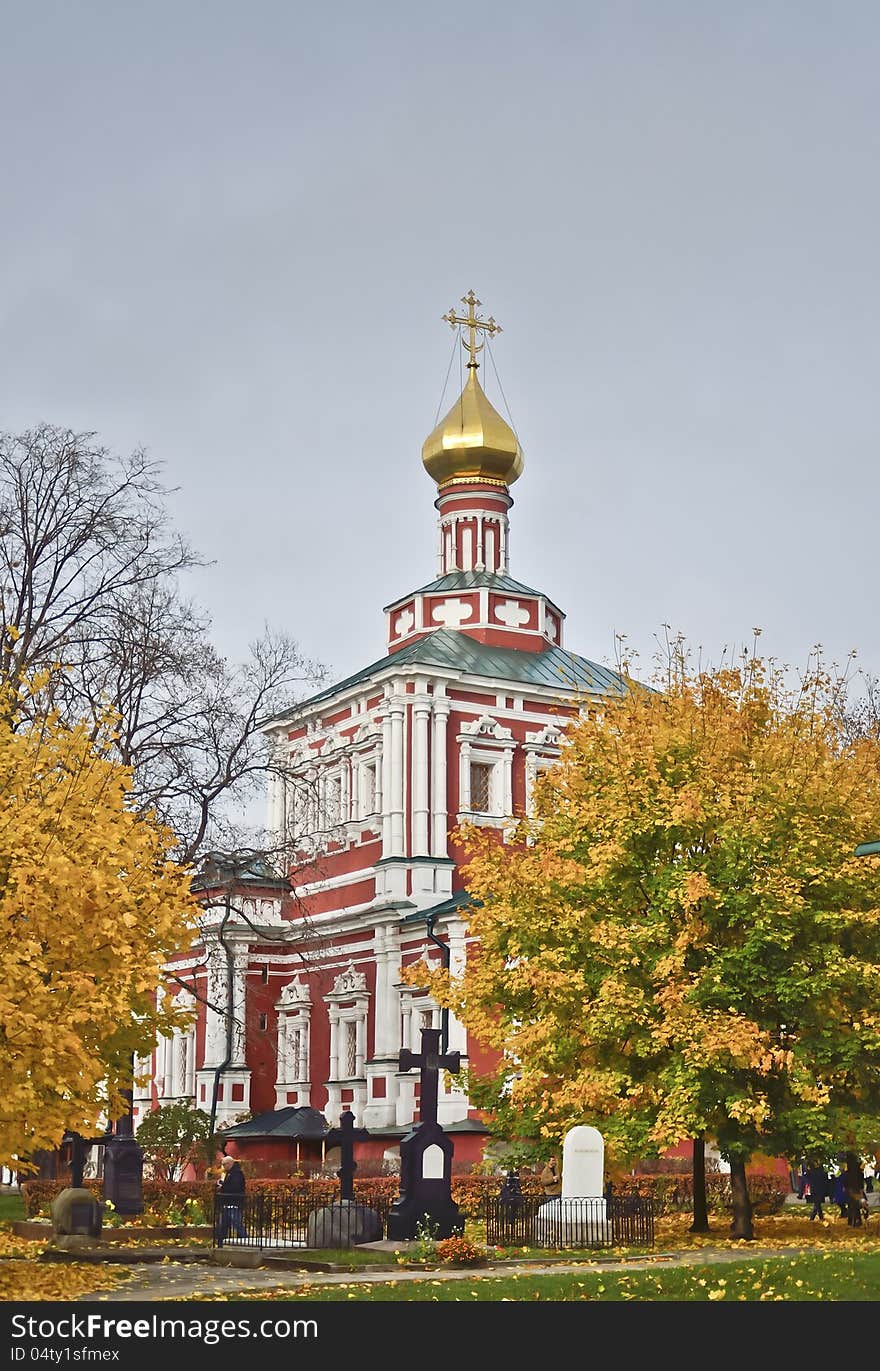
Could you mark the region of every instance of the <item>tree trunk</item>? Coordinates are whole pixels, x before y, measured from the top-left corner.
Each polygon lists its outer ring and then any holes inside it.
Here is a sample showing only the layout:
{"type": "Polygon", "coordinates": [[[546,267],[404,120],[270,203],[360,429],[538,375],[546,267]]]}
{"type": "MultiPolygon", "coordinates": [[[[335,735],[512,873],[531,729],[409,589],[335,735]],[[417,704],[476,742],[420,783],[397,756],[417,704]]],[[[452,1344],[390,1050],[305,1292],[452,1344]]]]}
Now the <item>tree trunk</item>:
{"type": "Polygon", "coordinates": [[[710,1233],[707,1201],[705,1159],[705,1135],[701,1133],[692,1139],[692,1161],[693,1221],[690,1228],[691,1233],[710,1233]]]}
{"type": "Polygon", "coordinates": [[[745,1161],[739,1157],[732,1157],[730,1164],[730,1176],[733,1204],[733,1219],[731,1225],[731,1238],[754,1241],[754,1231],[752,1219],[752,1206],[747,1185],[745,1161]]]}

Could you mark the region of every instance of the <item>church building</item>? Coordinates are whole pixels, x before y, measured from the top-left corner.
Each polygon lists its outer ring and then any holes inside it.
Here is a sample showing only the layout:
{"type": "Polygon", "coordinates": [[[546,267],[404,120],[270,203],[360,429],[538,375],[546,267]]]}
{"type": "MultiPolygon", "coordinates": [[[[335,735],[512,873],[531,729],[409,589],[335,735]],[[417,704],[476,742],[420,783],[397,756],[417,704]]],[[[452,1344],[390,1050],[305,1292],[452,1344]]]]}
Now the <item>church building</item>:
{"type": "MultiPolygon", "coordinates": [[[[564,611],[550,596],[511,575],[511,489],[524,468],[516,433],[489,401],[479,380],[480,354],[500,327],[478,313],[481,302],[470,292],[445,318],[459,333],[468,357],[465,389],[422,446],[422,463],[435,488],[437,535],[434,578],[397,596],[384,609],[384,644],[377,660],[264,724],[273,762],[268,798],[270,846],[288,855],[282,867],[260,859],[234,870],[220,857],[208,859],[199,883],[205,906],[199,944],[171,966],[178,998],[198,1009],[193,1028],[160,1042],[150,1064],[151,1084],[135,1091],[135,1121],[153,1106],[188,1100],[231,1128],[235,1148],[277,1170],[320,1152],[319,1134],[348,1108],[370,1136],[357,1155],[394,1159],[401,1138],[418,1115],[418,1073],[397,1070],[400,1048],[419,1049],[421,1027],[441,1028],[443,1049],[460,1052],[463,1064],[486,1072],[494,1063],[453,1014],[441,1011],[425,989],[402,981],[401,968],[417,962],[460,968],[469,954],[461,865],[466,857],[452,834],[463,821],[495,829],[501,841],[511,817],[528,811],[536,775],[558,758],[564,724],[586,702],[624,691],[618,675],[566,648],[564,611]]],[[[467,1168],[481,1156],[487,1132],[455,1077],[448,1076],[439,1096],[438,1120],[454,1139],[456,1169],[467,1168]]]]}

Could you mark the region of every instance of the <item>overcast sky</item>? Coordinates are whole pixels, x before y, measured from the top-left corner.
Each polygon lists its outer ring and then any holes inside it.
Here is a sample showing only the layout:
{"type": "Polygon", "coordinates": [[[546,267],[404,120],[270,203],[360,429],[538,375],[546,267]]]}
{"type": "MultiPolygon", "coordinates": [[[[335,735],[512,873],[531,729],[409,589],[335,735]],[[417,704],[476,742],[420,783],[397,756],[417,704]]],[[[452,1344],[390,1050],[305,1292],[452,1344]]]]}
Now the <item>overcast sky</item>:
{"type": "MultiPolygon", "coordinates": [[[[863,668],[880,673],[876,606],[880,406],[880,4],[799,0],[576,0],[306,4],[296,0],[10,3],[0,2],[0,428],[19,430],[41,421],[93,431],[118,453],[143,445],[163,466],[176,523],[213,562],[191,585],[213,616],[218,645],[235,658],[268,620],[341,677],[384,654],[383,605],[436,575],[434,486],[420,463],[421,442],[434,425],[454,338],[440,316],[471,287],[505,329],[493,346],[499,377],[526,456],[511,515],[511,574],[547,592],[567,613],[566,646],[604,663],[622,632],[646,662],[665,622],[713,656],[761,626],[765,651],[799,664],[817,641],[838,660],[856,648],[863,668]]],[[[505,413],[490,366],[485,388],[505,413]]],[[[455,400],[456,360],[443,408],[455,400]]]]}

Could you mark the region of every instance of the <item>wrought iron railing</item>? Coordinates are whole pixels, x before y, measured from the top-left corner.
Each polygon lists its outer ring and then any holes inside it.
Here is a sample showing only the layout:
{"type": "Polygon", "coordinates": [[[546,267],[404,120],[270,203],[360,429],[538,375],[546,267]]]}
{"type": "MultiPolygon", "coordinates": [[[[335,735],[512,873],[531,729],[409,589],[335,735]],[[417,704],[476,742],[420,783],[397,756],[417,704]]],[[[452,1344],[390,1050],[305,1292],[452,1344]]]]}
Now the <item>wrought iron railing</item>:
{"type": "Polygon", "coordinates": [[[213,1246],[270,1248],[347,1247],[359,1241],[371,1240],[363,1236],[363,1209],[367,1208],[376,1215],[380,1231],[371,1234],[372,1239],[383,1237],[387,1231],[387,1217],[392,1201],[388,1199],[373,1199],[368,1206],[340,1203],[302,1191],[283,1194],[256,1191],[239,1199],[217,1195],[214,1203],[213,1246]]]}
{"type": "Polygon", "coordinates": [[[625,1246],[654,1247],[654,1206],[650,1199],[638,1196],[605,1199],[597,1198],[571,1198],[550,1200],[539,1196],[518,1196],[511,1202],[496,1196],[486,1196],[484,1213],[487,1245],[499,1247],[530,1247],[566,1249],[586,1249],[625,1246]]]}

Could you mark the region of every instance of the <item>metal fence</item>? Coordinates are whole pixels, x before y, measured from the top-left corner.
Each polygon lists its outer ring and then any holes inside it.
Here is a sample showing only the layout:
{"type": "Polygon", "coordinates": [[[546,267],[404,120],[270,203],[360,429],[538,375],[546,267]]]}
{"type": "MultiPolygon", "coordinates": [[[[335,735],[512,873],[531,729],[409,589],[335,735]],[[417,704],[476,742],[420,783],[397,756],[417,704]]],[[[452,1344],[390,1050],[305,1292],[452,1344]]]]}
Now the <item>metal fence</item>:
{"type": "Polygon", "coordinates": [[[216,1247],[291,1248],[342,1248],[383,1237],[387,1231],[387,1219],[392,1200],[374,1199],[367,1205],[339,1203],[301,1191],[286,1194],[254,1192],[238,1200],[215,1195],[212,1244],[216,1247]],[[375,1214],[376,1231],[367,1233],[364,1228],[364,1208],[375,1214]]]}
{"type": "Polygon", "coordinates": [[[605,1199],[595,1198],[572,1198],[548,1200],[538,1196],[519,1196],[512,1202],[488,1195],[485,1201],[486,1243],[491,1246],[504,1247],[526,1246],[545,1248],[580,1249],[632,1246],[654,1247],[654,1206],[650,1199],[637,1196],[605,1199]]]}

